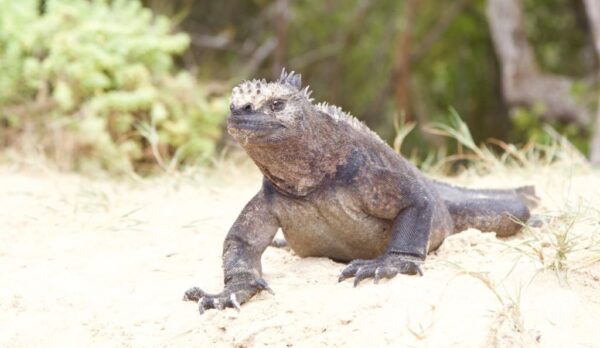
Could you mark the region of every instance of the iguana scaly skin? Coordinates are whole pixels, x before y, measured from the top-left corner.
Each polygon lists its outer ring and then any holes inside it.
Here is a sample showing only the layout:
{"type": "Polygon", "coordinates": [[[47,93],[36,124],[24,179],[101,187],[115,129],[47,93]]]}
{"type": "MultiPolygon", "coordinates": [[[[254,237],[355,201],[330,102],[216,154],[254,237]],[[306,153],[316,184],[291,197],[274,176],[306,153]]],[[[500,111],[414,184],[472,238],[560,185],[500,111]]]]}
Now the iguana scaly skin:
{"type": "Polygon", "coordinates": [[[212,308],[238,307],[259,291],[270,290],[262,277],[261,256],[280,227],[291,249],[301,256],[327,257],[337,261],[349,263],[338,280],[354,277],[354,285],[366,278],[391,278],[398,274],[422,274],[419,266],[425,259],[428,252],[437,249],[447,236],[470,227],[495,232],[500,236],[509,236],[519,231],[521,225],[514,220],[527,221],[530,215],[527,196],[535,196],[532,187],[503,190],[476,190],[457,187],[428,179],[413,165],[393,150],[363,124],[337,107],[324,104],[313,104],[308,88],[301,89],[301,75],[283,72],[278,82],[254,80],[242,83],[233,89],[231,100],[231,114],[228,119],[228,131],[241,145],[264,174],[262,189],[247,204],[231,228],[224,242],[223,258],[224,290],[218,294],[208,294],[196,287],[186,291],[184,299],[198,301],[200,312],[212,308]]]}

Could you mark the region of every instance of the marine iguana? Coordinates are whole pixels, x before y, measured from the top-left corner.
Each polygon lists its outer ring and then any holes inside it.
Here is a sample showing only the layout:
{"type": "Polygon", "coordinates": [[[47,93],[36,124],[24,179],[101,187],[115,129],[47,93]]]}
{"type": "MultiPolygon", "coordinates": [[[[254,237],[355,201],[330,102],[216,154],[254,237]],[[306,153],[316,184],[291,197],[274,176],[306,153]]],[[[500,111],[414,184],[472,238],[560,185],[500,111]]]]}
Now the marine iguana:
{"type": "Polygon", "coordinates": [[[499,236],[510,236],[519,231],[521,226],[516,220],[527,221],[530,215],[528,195],[534,195],[534,189],[530,186],[513,189],[484,190],[457,187],[427,178],[412,164],[393,150],[365,125],[339,108],[326,103],[314,104],[308,88],[301,88],[301,75],[283,71],[278,81],[268,83],[264,80],[246,81],[233,88],[227,130],[242,146],[264,175],[262,188],[246,205],[225,238],[223,252],[224,290],[218,294],[208,294],[196,287],[189,289],[183,299],[197,301],[201,313],[208,309],[238,308],[261,290],[271,291],[262,276],[261,256],[280,227],[292,251],[302,257],[327,257],[340,262],[349,262],[339,277],[339,281],[354,277],[354,287],[365,278],[373,278],[376,284],[381,278],[391,278],[399,274],[422,274],[420,267],[429,251],[436,250],[448,235],[473,227],[483,231],[493,231],[499,236]]]}

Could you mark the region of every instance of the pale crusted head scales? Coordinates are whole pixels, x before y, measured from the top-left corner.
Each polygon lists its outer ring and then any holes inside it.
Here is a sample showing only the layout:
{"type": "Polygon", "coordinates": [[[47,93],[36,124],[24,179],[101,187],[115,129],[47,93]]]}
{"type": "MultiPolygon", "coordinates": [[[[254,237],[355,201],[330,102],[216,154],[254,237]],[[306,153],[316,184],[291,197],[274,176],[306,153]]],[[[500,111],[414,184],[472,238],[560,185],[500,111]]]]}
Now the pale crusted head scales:
{"type": "Polygon", "coordinates": [[[240,108],[248,104],[252,105],[254,108],[258,108],[266,101],[278,98],[287,97],[299,93],[303,95],[310,101],[313,101],[310,97],[311,92],[308,86],[301,90],[301,74],[296,74],[292,71],[288,73],[283,69],[279,79],[270,83],[263,79],[261,80],[255,79],[251,81],[245,81],[233,88],[230,102],[233,108],[240,108]]]}
{"type": "MultiPolygon", "coordinates": [[[[257,109],[267,101],[279,98],[289,99],[290,96],[297,95],[306,98],[311,105],[313,100],[310,96],[312,92],[307,85],[303,90],[301,84],[302,80],[300,74],[296,74],[294,71],[288,72],[283,68],[281,75],[277,81],[269,82],[265,80],[259,80],[245,81],[233,88],[231,99],[232,108],[241,108],[249,104],[251,105],[253,109],[257,109]]],[[[372,136],[380,141],[382,141],[377,134],[372,131],[364,124],[350,114],[345,112],[339,107],[324,102],[313,106],[319,111],[336,122],[342,122],[363,133],[372,136]]]]}

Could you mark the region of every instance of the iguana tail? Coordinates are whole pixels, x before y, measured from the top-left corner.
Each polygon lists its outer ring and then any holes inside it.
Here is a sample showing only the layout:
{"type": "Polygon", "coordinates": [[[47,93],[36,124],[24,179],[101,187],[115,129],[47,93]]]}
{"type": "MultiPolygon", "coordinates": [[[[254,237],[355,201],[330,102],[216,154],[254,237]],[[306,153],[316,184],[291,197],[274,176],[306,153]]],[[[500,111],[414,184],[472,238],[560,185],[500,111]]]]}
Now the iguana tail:
{"type": "Polygon", "coordinates": [[[530,217],[530,210],[536,206],[539,199],[535,194],[534,186],[525,186],[513,189],[472,189],[454,186],[434,181],[433,185],[438,191],[449,211],[454,223],[454,233],[460,232],[469,228],[475,228],[485,232],[496,232],[498,236],[509,236],[517,233],[530,217]]]}
{"type": "Polygon", "coordinates": [[[535,187],[531,185],[526,185],[528,186],[522,186],[515,189],[515,190],[520,197],[521,197],[523,201],[530,210],[536,208],[539,204],[539,202],[540,198],[536,195],[535,191],[535,187]]]}

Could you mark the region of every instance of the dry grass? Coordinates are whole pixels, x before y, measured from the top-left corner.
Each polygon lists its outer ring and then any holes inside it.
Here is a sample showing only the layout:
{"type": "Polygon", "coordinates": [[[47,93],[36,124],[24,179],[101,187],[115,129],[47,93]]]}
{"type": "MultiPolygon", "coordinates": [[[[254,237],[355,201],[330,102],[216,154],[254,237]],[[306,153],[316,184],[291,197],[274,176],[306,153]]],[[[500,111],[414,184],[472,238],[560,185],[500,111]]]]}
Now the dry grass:
{"type": "Polygon", "coordinates": [[[509,144],[497,139],[491,139],[485,144],[476,144],[467,126],[454,109],[451,109],[450,124],[436,123],[427,126],[423,129],[432,134],[449,138],[455,140],[458,146],[456,154],[439,158],[435,161],[428,161],[422,169],[434,175],[443,175],[448,173],[451,166],[457,162],[463,163],[462,168],[464,173],[479,175],[497,174],[511,172],[529,172],[543,168],[555,168],[561,170],[569,168],[579,171],[590,171],[589,161],[564,137],[548,125],[544,129],[552,140],[549,144],[528,143],[520,147],[513,144],[509,144]],[[498,149],[494,149],[488,145],[494,146],[498,149]]]}

